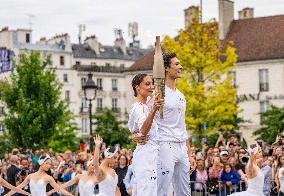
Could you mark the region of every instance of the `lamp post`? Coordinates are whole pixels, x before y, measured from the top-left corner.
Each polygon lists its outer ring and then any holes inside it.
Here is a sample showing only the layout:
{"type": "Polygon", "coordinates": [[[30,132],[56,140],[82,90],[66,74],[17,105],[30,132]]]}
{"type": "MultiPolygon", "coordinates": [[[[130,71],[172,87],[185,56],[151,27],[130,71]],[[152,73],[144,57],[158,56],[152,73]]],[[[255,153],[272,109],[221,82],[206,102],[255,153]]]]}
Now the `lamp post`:
{"type": "Polygon", "coordinates": [[[92,153],[93,149],[93,143],[94,143],[92,135],[92,124],[93,126],[92,119],[92,101],[95,100],[96,96],[97,86],[96,87],[95,83],[92,78],[93,75],[90,73],[88,74],[88,78],[87,80],[83,86],[84,94],[86,100],[89,101],[89,111],[90,135],[90,150],[92,153]]]}

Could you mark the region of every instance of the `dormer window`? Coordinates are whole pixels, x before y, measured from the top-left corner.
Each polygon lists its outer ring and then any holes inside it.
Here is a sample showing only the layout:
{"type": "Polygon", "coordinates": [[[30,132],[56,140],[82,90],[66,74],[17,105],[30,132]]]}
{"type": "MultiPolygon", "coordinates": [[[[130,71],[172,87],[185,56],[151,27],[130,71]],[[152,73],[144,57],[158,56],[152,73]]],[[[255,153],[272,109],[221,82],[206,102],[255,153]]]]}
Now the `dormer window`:
{"type": "Polygon", "coordinates": [[[26,33],[26,43],[30,43],[30,33],[26,33]]]}

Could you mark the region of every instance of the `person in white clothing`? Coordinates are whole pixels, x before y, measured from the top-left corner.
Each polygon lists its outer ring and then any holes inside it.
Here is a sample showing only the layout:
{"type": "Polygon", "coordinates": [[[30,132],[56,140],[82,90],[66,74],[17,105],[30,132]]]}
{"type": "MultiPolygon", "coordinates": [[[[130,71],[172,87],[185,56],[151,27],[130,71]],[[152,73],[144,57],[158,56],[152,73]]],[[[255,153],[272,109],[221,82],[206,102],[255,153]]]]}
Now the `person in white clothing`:
{"type": "Polygon", "coordinates": [[[137,132],[142,135],[148,135],[150,140],[144,145],[137,145],[135,150],[133,154],[133,163],[134,183],[133,187],[135,195],[140,196],[148,195],[157,196],[157,171],[158,151],[159,147],[158,142],[158,136],[157,132],[158,128],[157,124],[154,119],[155,114],[158,109],[163,105],[163,100],[157,98],[160,96],[156,95],[154,106],[150,110],[146,104],[147,98],[153,94],[153,82],[151,77],[146,74],[138,74],[133,78],[132,83],[134,94],[136,98],[136,102],[131,106],[129,117],[128,125],[129,129],[132,133],[137,132]]]}
{"type": "Polygon", "coordinates": [[[112,148],[114,147],[106,149],[103,153],[103,159],[101,163],[99,168],[100,172],[100,178],[102,178],[102,179],[99,183],[99,192],[97,196],[121,196],[121,194],[118,185],[117,187],[118,181],[118,177],[113,167],[114,166],[117,159],[117,154],[118,148],[112,148]]]}
{"type": "Polygon", "coordinates": [[[263,196],[264,179],[264,175],[261,170],[258,166],[258,159],[262,158],[262,152],[261,147],[260,149],[256,143],[255,147],[251,147],[248,151],[250,156],[249,157],[249,161],[246,167],[246,173],[248,180],[248,189],[245,191],[240,192],[231,194],[233,196],[263,196]]]}
{"type": "MultiPolygon", "coordinates": [[[[163,53],[164,64],[166,73],[165,84],[165,103],[163,108],[164,116],[161,120],[158,113],[156,113],[154,119],[158,126],[159,157],[158,160],[158,196],[164,196],[168,195],[170,184],[172,183],[175,195],[180,196],[191,196],[190,183],[190,175],[189,177],[190,165],[189,159],[190,151],[189,153],[190,147],[188,141],[188,135],[186,129],[185,119],[186,103],[184,95],[175,87],[177,79],[181,77],[182,71],[182,67],[175,53],[163,53]]],[[[139,136],[135,133],[132,137],[135,142],[145,141],[145,137],[139,136]]],[[[153,99],[149,103],[150,109],[155,104],[153,99]]]]}
{"type": "MultiPolygon", "coordinates": [[[[67,182],[61,185],[61,187],[65,189],[77,183],[78,183],[79,190],[79,194],[81,195],[88,196],[95,196],[98,190],[98,186],[97,185],[99,181],[99,179],[96,174],[97,173],[98,175],[98,169],[97,169],[99,164],[98,157],[93,159],[92,159],[87,162],[87,172],[83,174],[76,175],[74,178],[67,182]]],[[[57,190],[55,189],[48,192],[48,195],[50,195],[55,192],[57,192],[57,190]]]]}
{"type": "MultiPolygon", "coordinates": [[[[40,166],[39,170],[33,174],[29,174],[21,184],[16,187],[21,189],[24,187],[28,184],[29,184],[31,193],[32,196],[46,196],[46,188],[47,184],[49,184],[55,189],[62,192],[63,194],[68,196],[72,196],[73,195],[66,191],[57,184],[53,178],[46,173],[51,167],[51,160],[49,155],[45,155],[40,157],[38,162],[40,166]]],[[[14,195],[14,191],[10,191],[10,192],[5,195],[7,196],[14,195]]]]}

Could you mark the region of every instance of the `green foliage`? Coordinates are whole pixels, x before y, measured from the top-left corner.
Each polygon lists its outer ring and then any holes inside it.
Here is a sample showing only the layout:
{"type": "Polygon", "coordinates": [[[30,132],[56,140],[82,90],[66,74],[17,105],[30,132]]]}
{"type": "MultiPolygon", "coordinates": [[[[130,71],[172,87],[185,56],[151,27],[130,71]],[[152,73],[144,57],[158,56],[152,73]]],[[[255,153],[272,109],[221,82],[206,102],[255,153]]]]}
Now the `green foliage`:
{"type": "Polygon", "coordinates": [[[1,99],[7,107],[8,111],[5,115],[4,123],[7,129],[12,145],[26,149],[29,148],[46,148],[49,144],[54,147],[56,142],[63,142],[62,138],[70,140],[69,144],[74,143],[75,136],[74,131],[77,129],[71,124],[72,116],[68,108],[68,104],[60,98],[61,84],[57,79],[54,70],[46,68],[46,66],[51,63],[48,57],[42,57],[39,52],[27,52],[18,56],[18,60],[15,64],[16,71],[11,74],[11,82],[7,83],[2,82],[0,87],[2,92],[1,95],[1,99]],[[68,137],[64,138],[66,134],[68,137]]]}
{"type": "Polygon", "coordinates": [[[232,85],[232,77],[230,73],[236,66],[237,57],[235,51],[231,44],[223,45],[219,40],[218,24],[214,22],[208,22],[201,24],[196,21],[194,21],[187,31],[181,30],[176,38],[172,38],[166,35],[163,41],[163,46],[166,51],[174,51],[179,59],[183,67],[184,73],[183,77],[178,81],[177,86],[185,96],[187,101],[186,118],[187,129],[190,129],[192,135],[197,136],[199,139],[205,136],[209,136],[214,134],[221,130],[230,131],[234,130],[237,125],[233,123],[235,116],[240,112],[237,108],[236,89],[232,85]],[[206,128],[203,124],[206,123],[206,128]]]}
{"type": "Polygon", "coordinates": [[[278,134],[282,132],[284,129],[284,110],[283,106],[282,108],[271,105],[269,109],[265,112],[261,114],[263,118],[263,120],[261,123],[262,127],[255,131],[254,134],[257,138],[268,142],[270,144],[274,142],[278,134]]]}
{"type": "Polygon", "coordinates": [[[120,122],[112,111],[108,109],[105,109],[101,112],[96,114],[94,117],[96,121],[95,124],[96,126],[95,133],[101,135],[105,143],[108,145],[114,146],[116,144],[120,144],[121,147],[131,147],[129,136],[130,138],[130,133],[128,129],[125,125],[127,123],[123,122],[120,122]]]}

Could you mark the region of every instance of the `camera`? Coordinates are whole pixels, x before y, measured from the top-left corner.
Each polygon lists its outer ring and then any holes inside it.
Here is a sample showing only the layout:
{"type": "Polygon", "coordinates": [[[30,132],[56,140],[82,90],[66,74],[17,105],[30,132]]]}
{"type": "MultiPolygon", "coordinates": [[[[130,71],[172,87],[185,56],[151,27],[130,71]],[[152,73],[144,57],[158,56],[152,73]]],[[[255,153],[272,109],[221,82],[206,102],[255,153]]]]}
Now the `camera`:
{"type": "Polygon", "coordinates": [[[29,171],[25,169],[23,169],[20,171],[20,175],[23,176],[23,177],[28,175],[29,173],[29,171]]]}
{"type": "Polygon", "coordinates": [[[243,163],[247,163],[249,161],[249,157],[247,156],[243,156],[241,159],[241,160],[243,163]]]}

